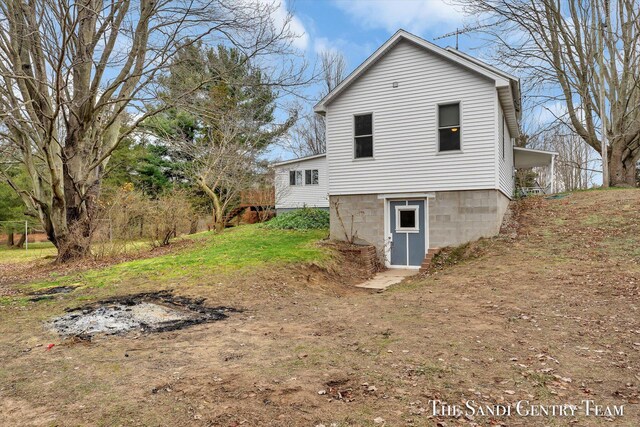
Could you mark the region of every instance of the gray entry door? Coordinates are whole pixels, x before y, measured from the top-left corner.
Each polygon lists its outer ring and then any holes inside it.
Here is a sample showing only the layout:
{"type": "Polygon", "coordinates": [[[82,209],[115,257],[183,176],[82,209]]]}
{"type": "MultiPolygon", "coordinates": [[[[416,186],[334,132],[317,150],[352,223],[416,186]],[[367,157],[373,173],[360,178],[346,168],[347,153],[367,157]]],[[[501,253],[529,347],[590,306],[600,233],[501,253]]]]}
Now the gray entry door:
{"type": "Polygon", "coordinates": [[[402,201],[390,201],[389,204],[389,229],[391,233],[390,262],[391,266],[420,266],[425,256],[426,251],[425,248],[426,245],[425,200],[404,200],[402,201]]]}

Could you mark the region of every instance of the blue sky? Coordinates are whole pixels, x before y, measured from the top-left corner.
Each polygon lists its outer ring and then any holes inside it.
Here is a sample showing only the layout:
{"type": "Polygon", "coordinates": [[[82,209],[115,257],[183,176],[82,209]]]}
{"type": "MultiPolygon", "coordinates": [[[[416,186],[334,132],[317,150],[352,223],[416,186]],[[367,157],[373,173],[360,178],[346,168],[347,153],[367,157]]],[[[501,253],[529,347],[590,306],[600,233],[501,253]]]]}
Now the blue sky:
{"type": "MultiPolygon", "coordinates": [[[[455,45],[455,37],[433,41],[435,37],[451,32],[464,25],[463,14],[452,5],[440,0],[275,0],[280,2],[281,9],[277,13],[281,16],[286,8],[293,16],[290,29],[300,36],[293,45],[302,51],[310,64],[316,63],[317,55],[324,50],[339,50],[347,61],[347,74],[353,70],[399,29],[402,28],[441,46],[455,45]]],[[[473,38],[462,35],[459,40],[459,49],[479,57],[481,52],[474,51],[473,38]]],[[[269,157],[278,158],[291,158],[296,156],[279,147],[269,152],[269,157]]],[[[304,91],[307,96],[314,97],[319,91],[319,87],[310,87],[304,91]]],[[[308,108],[310,112],[313,103],[309,102],[308,108]]]]}
{"type": "MultiPolygon", "coordinates": [[[[289,0],[286,6],[294,15],[297,22],[295,28],[296,32],[304,31],[305,35],[299,43],[304,47],[310,60],[323,49],[336,49],[343,53],[347,61],[347,71],[351,71],[367,58],[370,54],[400,28],[404,29],[442,46],[455,45],[455,37],[434,41],[434,37],[453,31],[464,24],[463,14],[455,6],[440,0],[289,0]]],[[[467,36],[460,36],[460,49],[466,51],[472,47],[471,38],[467,36]]]]}

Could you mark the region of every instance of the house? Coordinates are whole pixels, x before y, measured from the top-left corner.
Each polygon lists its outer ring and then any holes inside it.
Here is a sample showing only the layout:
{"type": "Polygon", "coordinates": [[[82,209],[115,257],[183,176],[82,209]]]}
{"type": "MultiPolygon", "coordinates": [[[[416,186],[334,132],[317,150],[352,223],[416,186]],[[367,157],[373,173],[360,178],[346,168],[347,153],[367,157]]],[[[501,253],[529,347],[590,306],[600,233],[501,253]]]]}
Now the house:
{"type": "MultiPolygon", "coordinates": [[[[518,137],[521,108],[520,84],[518,78],[451,48],[443,49],[401,29],[396,33],[314,107],[315,112],[325,116],[327,148],[325,160],[328,179],[328,199],[331,217],[330,237],[374,245],[384,257],[387,267],[419,268],[429,249],[461,244],[497,234],[514,191],[514,168],[520,164],[528,167],[552,165],[554,153],[514,148],[514,139],[518,137]]],[[[296,170],[306,169],[305,159],[295,162],[296,170]]],[[[318,167],[323,158],[316,155],[313,160],[318,167]]],[[[298,185],[297,177],[290,175],[291,181],[298,185]]]]}
{"type": "Polygon", "coordinates": [[[329,209],[327,163],[325,154],[320,154],[278,163],[274,165],[275,172],[276,214],[304,207],[309,207],[329,209]]]}

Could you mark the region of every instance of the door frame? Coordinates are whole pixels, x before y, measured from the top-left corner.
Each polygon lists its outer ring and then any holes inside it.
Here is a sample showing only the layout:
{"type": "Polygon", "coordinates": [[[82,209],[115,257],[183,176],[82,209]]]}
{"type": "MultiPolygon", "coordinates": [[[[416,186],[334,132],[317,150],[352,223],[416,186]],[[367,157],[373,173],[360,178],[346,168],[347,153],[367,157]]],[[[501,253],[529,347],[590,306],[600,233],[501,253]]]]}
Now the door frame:
{"type": "Polygon", "coordinates": [[[427,254],[429,247],[429,199],[435,198],[435,193],[399,193],[395,194],[382,194],[378,196],[378,199],[384,199],[384,252],[385,266],[388,268],[413,269],[419,269],[421,266],[397,265],[390,264],[391,252],[390,244],[391,240],[390,213],[390,201],[400,201],[417,200],[424,201],[424,224],[420,224],[425,228],[425,255],[427,254]]]}

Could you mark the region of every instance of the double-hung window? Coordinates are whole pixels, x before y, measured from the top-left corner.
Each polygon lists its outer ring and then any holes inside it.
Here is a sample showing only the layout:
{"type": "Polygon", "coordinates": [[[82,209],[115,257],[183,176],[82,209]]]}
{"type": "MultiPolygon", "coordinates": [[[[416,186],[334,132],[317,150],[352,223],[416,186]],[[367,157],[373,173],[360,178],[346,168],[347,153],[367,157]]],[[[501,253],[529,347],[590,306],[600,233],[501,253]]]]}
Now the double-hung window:
{"type": "Polygon", "coordinates": [[[502,116],[502,126],[503,130],[502,145],[502,158],[504,161],[506,152],[505,145],[505,140],[507,136],[507,131],[509,131],[506,128],[505,118],[503,114],[502,116]]]}
{"type": "Polygon", "coordinates": [[[460,103],[455,103],[453,104],[439,105],[438,109],[438,114],[439,126],[438,130],[439,134],[439,151],[457,151],[461,149],[461,140],[460,136],[461,132],[460,119],[460,103]]]}
{"type": "Polygon", "coordinates": [[[314,169],[310,170],[305,170],[305,185],[318,185],[319,181],[319,176],[318,171],[317,169],[314,169]]]}
{"type": "Polygon", "coordinates": [[[302,180],[303,175],[301,170],[291,170],[293,171],[289,171],[289,182],[290,186],[298,186],[302,185],[303,181],[302,180]]]}
{"type": "Polygon", "coordinates": [[[361,158],[373,158],[373,137],[372,114],[354,115],[354,158],[358,159],[361,158]]]}

